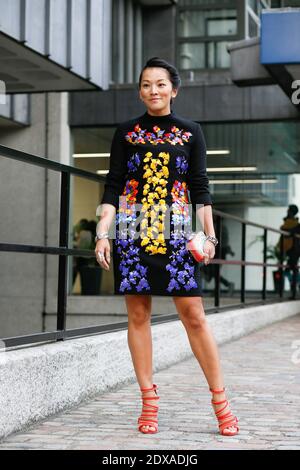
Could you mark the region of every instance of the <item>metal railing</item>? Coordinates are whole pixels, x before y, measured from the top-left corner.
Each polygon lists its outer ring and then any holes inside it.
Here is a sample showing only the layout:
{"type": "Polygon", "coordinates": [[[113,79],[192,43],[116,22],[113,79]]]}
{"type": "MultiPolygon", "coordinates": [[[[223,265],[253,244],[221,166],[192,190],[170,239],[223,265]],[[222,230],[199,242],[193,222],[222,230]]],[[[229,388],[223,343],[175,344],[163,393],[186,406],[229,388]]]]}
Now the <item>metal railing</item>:
{"type": "MultiPolygon", "coordinates": [[[[219,240],[216,250],[216,257],[209,262],[216,265],[215,274],[214,306],[206,309],[207,313],[223,311],[233,307],[236,308],[242,306],[274,302],[274,298],[267,300],[266,293],[266,267],[277,267],[283,280],[283,269],[289,267],[283,264],[284,255],[283,246],[283,237],[281,237],[280,250],[280,263],[267,263],[267,235],[269,231],[284,235],[291,236],[288,232],[259,224],[213,209],[213,213],[216,217],[216,235],[219,240]],[[220,306],[220,265],[239,265],[241,269],[241,279],[240,302],[232,305],[220,306]],[[242,229],[241,260],[225,260],[219,258],[222,245],[222,222],[224,218],[241,223],[242,229]],[[263,276],[263,282],[260,301],[245,302],[245,267],[249,266],[262,266],[263,276]],[[251,262],[245,260],[246,250],[246,226],[253,226],[263,229],[263,262],[251,262]]],[[[68,256],[94,257],[95,253],[91,250],[81,250],[68,247],[69,233],[70,185],[71,175],[89,179],[101,183],[105,183],[105,177],[34,155],[0,145],[0,156],[52,170],[61,173],[60,199],[59,246],[44,246],[9,243],[0,243],[0,252],[29,253],[39,253],[59,256],[58,275],[57,327],[55,331],[35,333],[26,335],[6,338],[1,338],[6,348],[50,341],[59,341],[74,337],[103,333],[126,328],[128,322],[122,322],[71,329],[66,329],[67,300],[68,256]]],[[[178,319],[177,314],[166,314],[152,318],[153,324],[178,319]]],[[[299,265],[293,267],[293,287],[292,298],[296,299],[297,270],[299,265]]],[[[278,301],[282,301],[284,285],[280,282],[278,301]]]]}

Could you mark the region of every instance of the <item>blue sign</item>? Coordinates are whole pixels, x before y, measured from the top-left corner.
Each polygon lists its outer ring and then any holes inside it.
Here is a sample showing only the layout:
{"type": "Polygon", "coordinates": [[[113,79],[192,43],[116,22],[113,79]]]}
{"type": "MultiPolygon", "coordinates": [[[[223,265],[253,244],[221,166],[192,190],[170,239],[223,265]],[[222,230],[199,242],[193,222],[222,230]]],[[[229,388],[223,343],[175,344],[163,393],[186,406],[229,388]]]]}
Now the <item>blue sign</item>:
{"type": "Polygon", "coordinates": [[[277,11],[267,10],[261,14],[261,37],[260,58],[261,64],[300,64],[300,9],[294,9],[287,11],[279,9],[277,11]]]}

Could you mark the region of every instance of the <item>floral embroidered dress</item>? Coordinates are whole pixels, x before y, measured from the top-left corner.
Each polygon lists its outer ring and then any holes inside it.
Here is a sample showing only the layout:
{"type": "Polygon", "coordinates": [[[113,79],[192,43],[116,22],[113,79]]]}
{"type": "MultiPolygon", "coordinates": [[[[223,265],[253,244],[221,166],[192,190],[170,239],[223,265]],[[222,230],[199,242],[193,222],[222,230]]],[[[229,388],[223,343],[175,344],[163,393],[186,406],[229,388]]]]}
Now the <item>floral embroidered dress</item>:
{"type": "Polygon", "coordinates": [[[187,236],[192,229],[192,210],[212,202],[206,170],[206,146],[200,125],[194,121],[183,118],[171,110],[170,114],[159,116],[152,116],[147,112],[136,118],[119,124],[114,135],[111,148],[110,165],[101,202],[111,204],[116,208],[113,245],[114,293],[118,295],[131,294],[146,294],[164,296],[202,296],[201,276],[200,265],[186,248],[187,236]]]}

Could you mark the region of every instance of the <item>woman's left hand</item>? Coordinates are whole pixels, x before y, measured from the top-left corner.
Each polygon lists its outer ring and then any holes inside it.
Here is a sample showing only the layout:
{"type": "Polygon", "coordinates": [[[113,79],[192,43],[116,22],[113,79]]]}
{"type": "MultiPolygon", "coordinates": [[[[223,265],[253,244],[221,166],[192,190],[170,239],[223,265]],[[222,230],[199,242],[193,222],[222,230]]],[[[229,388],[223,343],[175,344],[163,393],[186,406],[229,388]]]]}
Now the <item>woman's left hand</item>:
{"type": "Polygon", "coordinates": [[[206,240],[204,244],[204,246],[203,250],[207,255],[204,260],[204,263],[205,265],[209,264],[210,260],[215,257],[215,246],[210,240],[206,240]]]}

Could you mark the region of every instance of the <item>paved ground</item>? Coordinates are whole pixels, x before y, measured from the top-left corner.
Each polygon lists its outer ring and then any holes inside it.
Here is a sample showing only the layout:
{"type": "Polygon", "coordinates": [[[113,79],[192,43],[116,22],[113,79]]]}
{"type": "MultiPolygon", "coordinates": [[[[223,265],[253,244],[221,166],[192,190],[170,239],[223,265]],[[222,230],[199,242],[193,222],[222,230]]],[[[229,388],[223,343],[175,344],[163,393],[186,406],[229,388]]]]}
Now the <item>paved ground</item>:
{"type": "Polygon", "coordinates": [[[146,435],[138,432],[136,422],[141,410],[140,392],[137,383],[104,394],[72,410],[55,416],[23,432],[12,435],[0,443],[0,449],[103,449],[108,450],[146,449],[169,449],[173,450],[198,449],[300,449],[300,314],[287,320],[272,325],[233,342],[219,346],[227,394],[232,410],[239,418],[240,433],[233,437],[222,437],[218,432],[217,424],[210,402],[211,397],[203,374],[194,356],[154,375],[154,381],[159,387],[159,433],[152,435],[146,435]]]}

